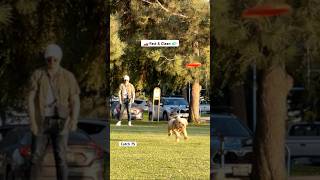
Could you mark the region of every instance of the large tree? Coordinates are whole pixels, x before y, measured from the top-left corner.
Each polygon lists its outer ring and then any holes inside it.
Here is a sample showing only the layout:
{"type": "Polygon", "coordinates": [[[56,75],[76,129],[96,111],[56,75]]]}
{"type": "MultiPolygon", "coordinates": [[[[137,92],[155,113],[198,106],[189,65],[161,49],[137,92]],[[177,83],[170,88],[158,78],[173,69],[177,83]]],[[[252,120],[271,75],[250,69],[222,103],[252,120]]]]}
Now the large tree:
{"type": "Polygon", "coordinates": [[[319,45],[318,27],[319,23],[316,19],[318,13],[315,8],[319,6],[319,2],[312,0],[302,1],[287,1],[292,8],[291,13],[283,16],[251,19],[246,19],[241,17],[242,13],[246,8],[255,6],[260,2],[252,0],[239,1],[235,0],[226,1],[220,0],[216,0],[213,5],[214,31],[214,36],[217,40],[218,48],[216,52],[219,60],[228,62],[233,61],[237,64],[240,63],[242,69],[246,69],[256,65],[259,73],[258,102],[258,121],[256,129],[254,145],[255,159],[253,171],[253,179],[286,179],[285,162],[285,140],[287,113],[287,95],[293,84],[293,80],[289,73],[294,71],[288,68],[291,63],[297,61],[302,62],[301,54],[306,53],[306,49],[311,48],[314,53],[319,45]],[[220,51],[220,49],[228,49],[229,55],[225,55],[226,50],[220,51]],[[234,58],[224,60],[224,56],[229,58],[233,55],[234,58]]]}

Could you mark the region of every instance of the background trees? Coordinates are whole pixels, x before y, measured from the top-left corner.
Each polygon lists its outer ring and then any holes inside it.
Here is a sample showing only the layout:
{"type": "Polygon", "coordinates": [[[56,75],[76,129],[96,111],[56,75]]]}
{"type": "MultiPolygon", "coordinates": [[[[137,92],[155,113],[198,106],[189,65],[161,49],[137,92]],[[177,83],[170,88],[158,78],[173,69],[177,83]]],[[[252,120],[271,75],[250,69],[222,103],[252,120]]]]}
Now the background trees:
{"type": "Polygon", "coordinates": [[[292,8],[291,13],[287,15],[267,18],[245,19],[241,17],[242,12],[247,8],[257,5],[258,1],[249,0],[243,1],[228,1],[216,0],[214,4],[213,16],[214,20],[214,38],[216,38],[219,47],[216,52],[218,54],[216,63],[229,66],[227,70],[239,68],[238,72],[245,72],[255,64],[258,69],[258,93],[259,97],[258,102],[258,121],[256,129],[254,145],[255,156],[256,160],[254,166],[254,179],[286,179],[285,166],[285,130],[287,119],[287,96],[294,83],[294,78],[298,79],[297,75],[299,70],[299,66],[305,63],[305,57],[311,45],[313,50],[312,57],[318,57],[317,50],[319,46],[318,32],[317,27],[320,24],[314,20],[317,13],[314,8],[319,6],[318,2],[311,0],[301,2],[293,0],[288,2],[292,8]]]}

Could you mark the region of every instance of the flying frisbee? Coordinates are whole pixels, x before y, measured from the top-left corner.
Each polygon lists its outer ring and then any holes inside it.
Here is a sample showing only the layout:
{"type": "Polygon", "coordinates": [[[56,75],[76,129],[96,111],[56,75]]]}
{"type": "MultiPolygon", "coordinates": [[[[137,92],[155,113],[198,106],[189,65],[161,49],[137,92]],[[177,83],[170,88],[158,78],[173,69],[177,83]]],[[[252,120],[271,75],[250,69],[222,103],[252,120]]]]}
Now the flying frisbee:
{"type": "Polygon", "coordinates": [[[194,63],[189,63],[185,66],[188,68],[192,68],[201,66],[202,64],[198,62],[192,62],[194,63]]]}
{"type": "Polygon", "coordinates": [[[291,9],[291,7],[290,6],[286,4],[276,5],[270,5],[264,4],[266,5],[258,5],[254,7],[244,10],[242,14],[242,17],[247,18],[267,17],[276,16],[282,15],[289,12],[291,9]]]}

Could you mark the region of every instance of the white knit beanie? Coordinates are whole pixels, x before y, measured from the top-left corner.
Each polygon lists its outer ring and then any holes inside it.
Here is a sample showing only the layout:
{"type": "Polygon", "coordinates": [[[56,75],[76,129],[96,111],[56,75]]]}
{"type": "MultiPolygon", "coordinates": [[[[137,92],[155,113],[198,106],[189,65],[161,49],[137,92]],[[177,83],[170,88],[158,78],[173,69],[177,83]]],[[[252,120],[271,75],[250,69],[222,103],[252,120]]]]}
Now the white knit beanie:
{"type": "Polygon", "coordinates": [[[49,44],[46,49],[45,52],[44,56],[45,58],[52,57],[53,57],[59,60],[59,62],[62,58],[63,54],[61,48],[56,44],[49,44]]]}
{"type": "Polygon", "coordinates": [[[125,75],[124,78],[124,80],[128,80],[129,82],[130,79],[128,75],[125,75]]]}

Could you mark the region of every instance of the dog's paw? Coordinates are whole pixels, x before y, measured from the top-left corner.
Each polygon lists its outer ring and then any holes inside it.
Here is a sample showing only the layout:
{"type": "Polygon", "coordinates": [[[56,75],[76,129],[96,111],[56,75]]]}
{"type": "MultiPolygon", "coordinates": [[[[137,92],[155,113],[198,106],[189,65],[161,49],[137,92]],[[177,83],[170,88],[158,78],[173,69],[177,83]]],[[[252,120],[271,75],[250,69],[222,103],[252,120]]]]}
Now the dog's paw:
{"type": "Polygon", "coordinates": [[[181,140],[177,138],[176,141],[177,143],[181,140]]]}
{"type": "Polygon", "coordinates": [[[186,140],[190,139],[188,137],[184,137],[185,141],[186,140]]]}

